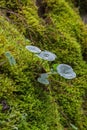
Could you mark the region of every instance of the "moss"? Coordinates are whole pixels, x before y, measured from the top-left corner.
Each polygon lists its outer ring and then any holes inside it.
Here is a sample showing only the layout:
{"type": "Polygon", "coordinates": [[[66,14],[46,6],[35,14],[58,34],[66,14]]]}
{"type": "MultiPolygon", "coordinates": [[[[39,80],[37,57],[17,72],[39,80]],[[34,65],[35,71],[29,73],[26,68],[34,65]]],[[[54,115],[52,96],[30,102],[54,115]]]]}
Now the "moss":
{"type": "MultiPolygon", "coordinates": [[[[56,113],[55,109],[57,109],[57,104],[55,108],[52,102],[51,95],[47,92],[45,91],[44,86],[42,86],[36,81],[38,76],[40,72],[41,73],[38,67],[37,63],[37,61],[39,65],[41,61],[37,58],[32,58],[32,54],[28,52],[25,48],[25,45],[30,44],[19,32],[2,17],[0,17],[0,21],[3,20],[3,26],[1,25],[2,30],[0,33],[3,37],[0,38],[4,39],[6,46],[5,45],[3,49],[1,47],[1,60],[6,60],[6,62],[1,66],[0,71],[1,72],[0,79],[1,92],[0,95],[1,101],[6,100],[7,100],[8,103],[10,107],[9,110],[4,110],[3,113],[1,108],[1,123],[0,128],[3,130],[12,129],[16,129],[16,127],[20,130],[25,129],[27,130],[32,129],[43,130],[51,129],[55,128],[55,129],[59,128],[60,130],[62,129],[61,125],[59,121],[59,117],[58,110],[56,113]],[[10,51],[11,53],[14,57],[16,61],[16,65],[11,67],[9,63],[6,59],[5,55],[4,55],[6,51],[10,51]],[[25,114],[25,117],[22,116],[25,114]]],[[[4,41],[0,43],[4,44],[4,41]]],[[[2,106],[3,107],[1,103],[0,106],[2,106]]]]}
{"type": "Polygon", "coordinates": [[[32,130],[59,130],[68,129],[66,130],[72,129],[70,123],[71,123],[80,129],[83,130],[87,129],[87,118],[85,114],[87,111],[85,106],[84,108],[85,100],[84,96],[87,91],[87,73],[86,52],[87,46],[86,42],[87,40],[86,36],[87,34],[86,26],[82,22],[79,16],[70,6],[65,0],[52,0],[46,1],[48,0],[43,0],[39,6],[33,1],[28,0],[22,1],[18,3],[14,1],[9,1],[3,4],[3,0],[1,5],[6,9],[4,9],[5,12],[3,16],[1,9],[0,24],[0,84],[0,91],[1,89],[0,98],[0,128],[3,130],[16,129],[23,130],[21,129],[32,130]],[[54,63],[64,63],[68,64],[72,66],[77,75],[75,79],[71,80],[67,80],[63,78],[58,75],[49,76],[50,85],[45,86],[37,82],[37,79],[40,74],[45,72],[50,71],[50,69],[54,63]],[[53,62],[45,62],[42,65],[42,60],[37,57],[31,53],[27,50],[26,50],[25,46],[31,44],[38,46],[41,50],[45,50],[45,49],[54,53],[57,55],[57,59],[53,62]],[[11,66],[8,60],[5,56],[5,52],[9,51],[16,60],[16,65],[11,66]],[[43,16],[45,17],[40,17],[38,13],[39,7],[44,5],[46,3],[46,7],[43,16]],[[6,101],[5,105],[10,107],[8,107],[3,112],[4,106],[1,102],[6,101]],[[8,14],[8,10],[5,8],[9,9],[9,16],[8,14]],[[17,7],[15,10],[15,4],[17,7]]]}

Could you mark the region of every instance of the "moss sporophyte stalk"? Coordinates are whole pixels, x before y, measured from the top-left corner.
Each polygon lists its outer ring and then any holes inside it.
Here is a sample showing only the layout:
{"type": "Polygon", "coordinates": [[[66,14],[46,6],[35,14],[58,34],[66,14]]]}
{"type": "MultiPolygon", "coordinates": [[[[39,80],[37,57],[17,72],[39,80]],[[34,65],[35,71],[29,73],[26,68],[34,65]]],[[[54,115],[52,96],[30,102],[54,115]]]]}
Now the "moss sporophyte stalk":
{"type": "MultiPolygon", "coordinates": [[[[40,77],[37,78],[37,81],[43,84],[48,85],[50,83],[47,78],[48,78],[50,74],[58,74],[66,79],[72,79],[76,77],[76,73],[73,71],[72,67],[66,64],[61,64],[57,65],[59,64],[54,64],[53,67],[54,68],[50,70],[52,71],[43,74],[43,72],[40,76],[40,77]]],[[[46,50],[42,51],[37,47],[35,46],[30,45],[26,46],[26,48],[27,49],[31,52],[35,53],[36,55],[37,56],[42,59],[45,60],[50,61],[54,61],[57,57],[55,54],[46,50]]]]}

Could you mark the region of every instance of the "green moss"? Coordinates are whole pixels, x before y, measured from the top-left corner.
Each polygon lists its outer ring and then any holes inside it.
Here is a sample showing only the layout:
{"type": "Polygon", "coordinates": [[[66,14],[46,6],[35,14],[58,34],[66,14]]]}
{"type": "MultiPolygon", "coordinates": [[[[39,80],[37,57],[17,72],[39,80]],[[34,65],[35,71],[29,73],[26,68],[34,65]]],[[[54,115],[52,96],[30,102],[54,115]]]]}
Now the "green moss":
{"type": "MultiPolygon", "coordinates": [[[[1,117],[0,115],[1,124],[0,128],[3,130],[11,129],[15,129],[16,126],[19,130],[25,129],[27,130],[31,129],[44,130],[51,129],[55,128],[55,129],[59,128],[60,130],[62,129],[61,125],[59,121],[59,118],[58,109],[57,112],[55,111],[57,108],[57,104],[56,106],[52,103],[51,95],[45,90],[44,86],[40,85],[37,81],[37,76],[41,73],[39,69],[42,66],[40,65],[38,69],[38,64],[40,64],[41,64],[39,58],[33,58],[32,60],[32,54],[25,49],[25,45],[30,44],[19,32],[2,17],[0,17],[0,21],[3,20],[3,26],[1,25],[2,30],[0,33],[4,37],[0,37],[6,42],[0,42],[3,44],[4,48],[0,48],[0,52],[2,52],[0,56],[2,61],[6,60],[6,62],[1,66],[0,71],[1,72],[0,79],[0,84],[1,88],[0,99],[1,101],[6,100],[10,107],[10,109],[8,110],[1,111],[1,117]],[[9,63],[6,59],[5,55],[4,55],[6,51],[10,51],[13,55],[16,61],[16,65],[12,66],[11,67],[9,63]],[[27,115],[23,118],[22,116],[23,114],[27,115]]],[[[1,104],[0,105],[1,107],[5,107],[1,104]]]]}
{"type": "Polygon", "coordinates": [[[23,129],[30,130],[63,130],[64,128],[68,130],[72,128],[71,123],[77,127],[78,129],[85,130],[87,129],[87,118],[85,114],[83,114],[87,112],[86,107],[84,107],[85,101],[84,95],[86,94],[87,90],[87,68],[86,57],[87,42],[86,34],[87,36],[86,26],[82,22],[79,16],[69,5],[65,0],[44,0],[41,5],[46,4],[46,8],[44,12],[44,17],[39,17],[38,12],[39,7],[36,6],[35,1],[26,0],[19,3],[13,1],[9,1],[3,4],[3,0],[2,1],[2,6],[11,10],[9,16],[5,9],[5,12],[3,16],[0,16],[0,77],[0,129],[5,130],[14,129],[25,130],[23,129]],[[76,79],[71,80],[67,80],[63,78],[58,75],[49,76],[50,85],[45,86],[37,82],[37,79],[41,73],[48,72],[54,63],[65,63],[71,65],[77,75],[76,79]],[[57,55],[57,59],[53,62],[50,63],[45,61],[42,65],[42,60],[37,57],[31,53],[27,50],[26,50],[25,46],[31,44],[38,46],[41,50],[45,50],[45,49],[54,53],[57,55]],[[8,60],[4,54],[9,51],[16,60],[16,65],[11,66],[8,60]],[[1,101],[6,101],[6,105],[10,107],[4,110],[4,106],[1,101]],[[14,7],[17,5],[16,10],[14,7]],[[15,25],[12,24],[15,23],[15,25]]]}

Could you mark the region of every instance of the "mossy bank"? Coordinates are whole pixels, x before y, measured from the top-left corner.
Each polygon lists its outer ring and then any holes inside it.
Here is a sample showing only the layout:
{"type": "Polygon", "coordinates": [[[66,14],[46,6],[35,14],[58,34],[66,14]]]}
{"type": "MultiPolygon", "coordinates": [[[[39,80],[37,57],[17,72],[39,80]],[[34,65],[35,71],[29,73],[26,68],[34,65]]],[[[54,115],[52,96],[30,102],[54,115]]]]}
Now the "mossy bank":
{"type": "Polygon", "coordinates": [[[78,12],[76,12],[70,4],[64,0],[44,0],[40,1],[38,0],[12,1],[8,0],[8,1],[1,0],[0,3],[0,129],[3,130],[72,130],[76,129],[81,130],[87,130],[87,102],[86,104],[87,95],[86,97],[87,91],[87,27],[83,24],[78,12]],[[44,85],[38,82],[37,79],[41,73],[45,73],[49,71],[55,63],[58,64],[62,63],[70,65],[74,70],[77,76],[76,78],[71,80],[65,79],[59,75],[53,75],[49,76],[50,85],[44,85]],[[43,61],[34,55],[26,49],[26,45],[34,45],[38,47],[42,50],[47,50],[56,54],[57,56],[56,60],[52,62],[43,61]],[[10,65],[9,61],[6,57],[6,52],[10,52],[16,61],[16,65],[10,65]]]}

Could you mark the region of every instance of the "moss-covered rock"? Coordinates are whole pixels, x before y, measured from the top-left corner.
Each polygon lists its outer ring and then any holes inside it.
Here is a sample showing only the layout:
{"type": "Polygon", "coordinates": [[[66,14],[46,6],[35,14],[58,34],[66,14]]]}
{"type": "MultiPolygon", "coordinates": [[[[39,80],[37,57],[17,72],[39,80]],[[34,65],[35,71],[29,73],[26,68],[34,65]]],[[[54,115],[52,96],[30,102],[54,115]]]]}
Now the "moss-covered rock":
{"type": "Polygon", "coordinates": [[[27,0],[19,2],[11,1],[5,2],[1,0],[1,4],[0,29],[0,129],[5,130],[13,130],[17,129],[20,130],[24,129],[29,130],[64,130],[62,129],[71,130],[77,128],[83,130],[87,130],[87,119],[86,115],[87,111],[87,108],[85,104],[87,88],[87,39],[86,34],[87,36],[86,26],[82,23],[81,19],[77,13],[73,10],[65,0],[44,0],[39,3],[39,0],[35,1],[27,0]],[[58,75],[50,75],[49,78],[50,84],[46,86],[37,82],[37,78],[43,73],[50,71],[54,63],[65,63],[71,65],[78,76],[72,80],[68,80],[63,78],[58,75]],[[25,46],[30,44],[35,45],[42,50],[47,50],[53,52],[58,56],[54,62],[49,62],[43,61],[33,54],[26,49],[25,46]],[[9,52],[16,62],[12,65],[6,55],[7,52],[9,52]]]}

